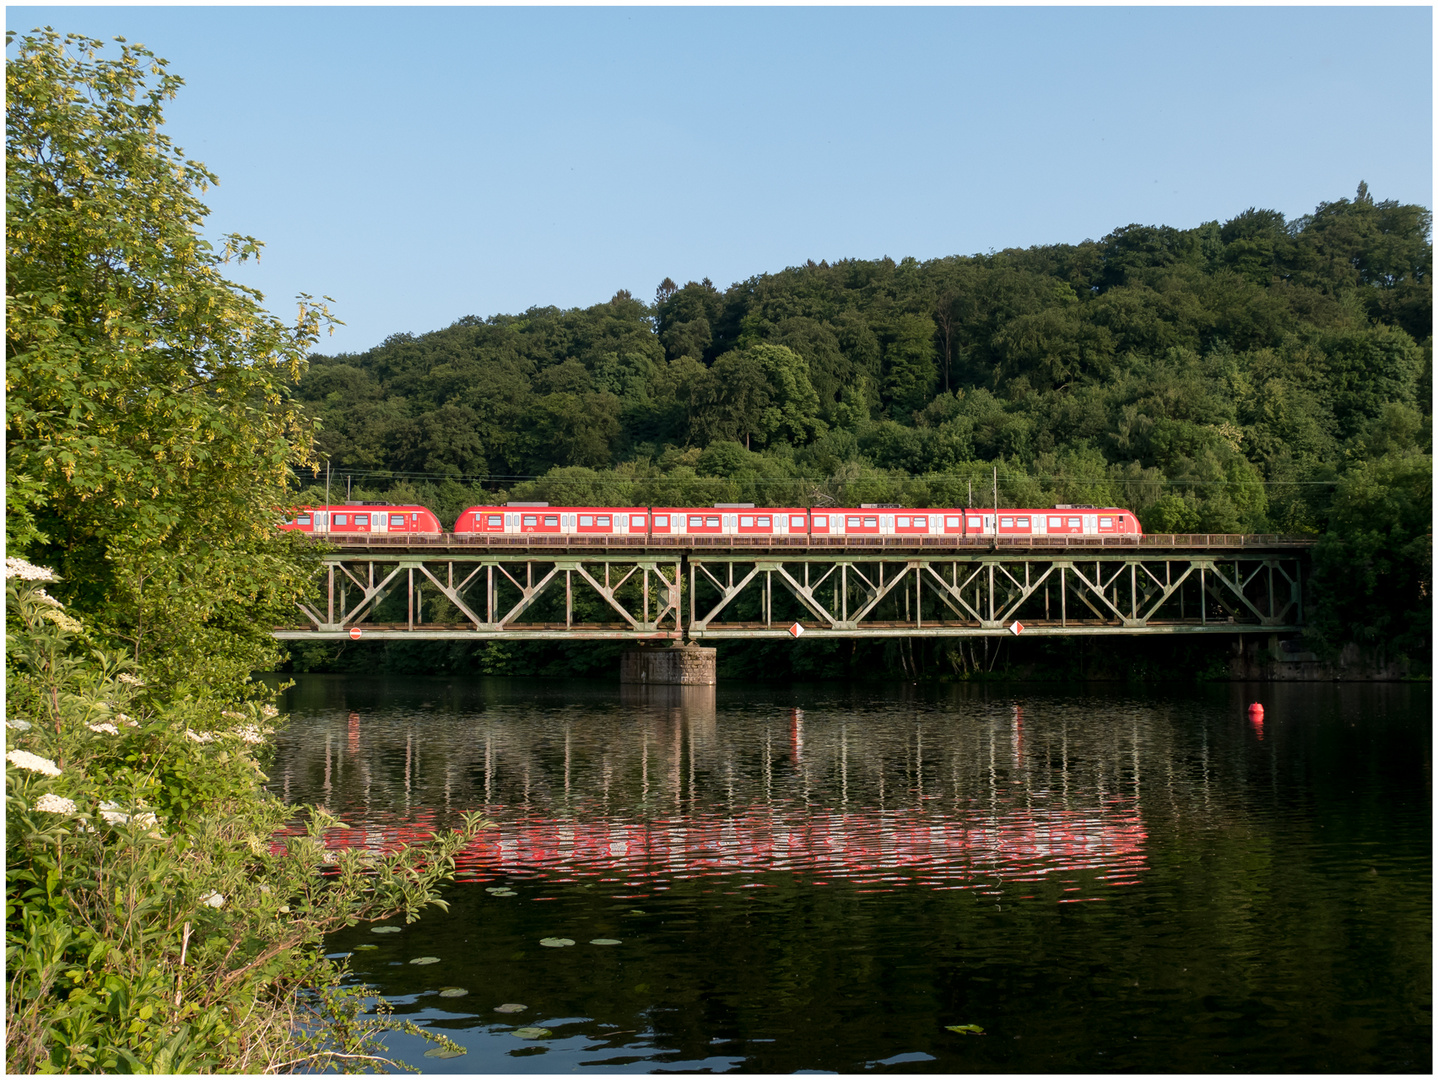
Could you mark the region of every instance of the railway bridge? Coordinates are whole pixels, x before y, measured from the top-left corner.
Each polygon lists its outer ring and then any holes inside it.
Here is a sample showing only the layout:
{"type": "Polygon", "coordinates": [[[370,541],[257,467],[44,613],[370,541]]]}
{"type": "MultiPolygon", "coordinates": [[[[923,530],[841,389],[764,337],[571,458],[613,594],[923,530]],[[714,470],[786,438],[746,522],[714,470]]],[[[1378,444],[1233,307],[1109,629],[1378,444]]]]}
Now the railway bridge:
{"type": "Polygon", "coordinates": [[[274,637],[289,641],[337,639],[600,640],[703,645],[716,641],[807,636],[852,638],[981,636],[1284,633],[1302,630],[1310,537],[1228,534],[987,538],[923,537],[568,536],[442,534],[436,537],[382,536],[329,537],[324,543],[321,578],[294,625],[274,628],[274,637]]]}

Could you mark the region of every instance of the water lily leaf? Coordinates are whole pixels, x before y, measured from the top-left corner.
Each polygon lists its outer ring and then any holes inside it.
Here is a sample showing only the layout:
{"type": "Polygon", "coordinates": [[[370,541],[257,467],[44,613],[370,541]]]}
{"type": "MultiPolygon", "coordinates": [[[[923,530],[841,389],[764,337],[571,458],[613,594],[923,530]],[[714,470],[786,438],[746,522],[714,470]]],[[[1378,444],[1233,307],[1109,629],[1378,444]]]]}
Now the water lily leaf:
{"type": "Polygon", "coordinates": [[[547,1037],[552,1034],[551,1030],[543,1027],[533,1026],[516,1029],[509,1034],[522,1039],[537,1039],[547,1037]]]}
{"type": "Polygon", "coordinates": [[[974,1024],[967,1024],[963,1025],[947,1025],[946,1030],[964,1034],[981,1034],[985,1031],[982,1026],[974,1024]]]}
{"type": "Polygon", "coordinates": [[[554,948],[558,948],[575,945],[575,941],[572,939],[556,937],[546,937],[538,942],[543,946],[554,948]]]}
{"type": "Polygon", "coordinates": [[[631,909],[628,913],[631,915],[644,915],[647,913],[645,911],[638,909],[631,909]]]}
{"type": "Polygon", "coordinates": [[[376,950],[380,947],[376,944],[370,943],[363,943],[355,946],[354,951],[376,950]]]}
{"type": "Polygon", "coordinates": [[[494,1011],[502,1013],[516,1013],[527,1009],[527,1005],[512,1003],[508,1003],[495,1007],[494,1011]]]}
{"type": "Polygon", "coordinates": [[[603,946],[618,945],[622,943],[620,940],[607,938],[590,939],[590,944],[603,946]]]}
{"type": "Polygon", "coordinates": [[[446,998],[457,998],[465,996],[470,992],[466,989],[457,987],[447,987],[439,991],[439,996],[446,998]]]}
{"type": "Polygon", "coordinates": [[[432,956],[417,957],[408,962],[413,965],[426,965],[440,963],[440,958],[432,956]]]}
{"type": "Polygon", "coordinates": [[[371,933],[383,934],[396,933],[401,932],[402,928],[398,926],[379,926],[372,928],[371,933]]]}
{"type": "Polygon", "coordinates": [[[436,1047],[426,1051],[424,1056],[433,1058],[448,1059],[456,1058],[464,1055],[467,1051],[463,1048],[455,1050],[442,1047],[436,1047]]]}

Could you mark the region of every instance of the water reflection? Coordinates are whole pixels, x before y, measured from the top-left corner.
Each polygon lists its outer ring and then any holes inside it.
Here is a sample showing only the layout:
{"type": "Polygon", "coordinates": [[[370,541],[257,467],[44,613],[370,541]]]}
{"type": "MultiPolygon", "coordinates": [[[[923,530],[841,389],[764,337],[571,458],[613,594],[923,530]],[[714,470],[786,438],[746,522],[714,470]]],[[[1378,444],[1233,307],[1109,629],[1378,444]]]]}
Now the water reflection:
{"type": "MultiPolygon", "coordinates": [[[[445,1029],[471,1049],[454,1071],[723,1070],[900,1068],[927,1071],[1422,1071],[1431,1049],[1431,730],[1426,689],[1265,688],[1262,730],[1248,718],[1252,687],[1148,697],[974,690],[673,688],[451,680],[374,682],[310,678],[290,695],[297,722],[282,735],[270,782],[289,800],[322,803],[349,825],[327,840],[379,850],[451,826],[463,811],[480,810],[498,824],[463,853],[448,910],[378,938],[361,925],[331,941],[405,1015],[445,1029]],[[556,1032],[544,1045],[522,1045],[512,1031],[535,1022],[556,1032]],[[951,1024],[983,1025],[984,1039],[954,1035],[951,1024]],[[494,1010],[514,1001],[529,1010],[512,1019],[494,1010]],[[574,948],[542,947],[543,938],[573,939],[574,948]],[[413,967],[415,956],[442,956],[442,964],[413,967]]],[[[402,1038],[395,1045],[430,1072],[442,1067],[402,1038]]]]}
{"type": "Polygon", "coordinates": [[[477,882],[540,874],[556,883],[621,880],[636,898],[692,877],[763,876],[780,870],[823,885],[841,878],[875,890],[911,885],[937,889],[973,889],[997,895],[1054,876],[1063,878],[1066,902],[1104,899],[1109,888],[1139,882],[1145,869],[1144,773],[1166,775],[1168,798],[1206,793],[1209,769],[1190,779],[1172,756],[1173,734],[1155,710],[1114,708],[1099,716],[1083,706],[971,702],[956,711],[927,702],[899,709],[745,705],[718,717],[714,688],[624,687],[611,701],[538,712],[522,703],[501,703],[462,713],[410,707],[321,711],[310,720],[306,739],[284,743],[275,779],[285,799],[318,802],[353,827],[330,833],[329,844],[383,850],[447,826],[464,810],[482,810],[496,825],[458,857],[459,878],[477,882]]]}

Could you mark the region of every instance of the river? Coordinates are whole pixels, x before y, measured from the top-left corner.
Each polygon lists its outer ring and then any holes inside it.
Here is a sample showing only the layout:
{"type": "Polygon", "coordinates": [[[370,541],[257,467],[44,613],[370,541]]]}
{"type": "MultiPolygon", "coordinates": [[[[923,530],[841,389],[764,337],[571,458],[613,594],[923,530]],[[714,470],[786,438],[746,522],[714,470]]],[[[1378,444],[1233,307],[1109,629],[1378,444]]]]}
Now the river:
{"type": "Polygon", "coordinates": [[[347,823],[332,842],[380,848],[482,811],[495,825],[461,856],[449,906],[393,933],[362,926],[333,936],[328,945],[407,1019],[445,1032],[468,1050],[462,1058],[427,1057],[423,1039],[391,1035],[392,1052],[426,1072],[866,1071],[1427,1072],[1431,1070],[1431,693],[1428,685],[1226,685],[1164,689],[836,684],[639,689],[591,681],[308,676],[291,689],[269,783],[285,800],[322,804],[347,823]],[[1245,710],[1256,699],[1266,707],[1257,723],[1245,710]]]}

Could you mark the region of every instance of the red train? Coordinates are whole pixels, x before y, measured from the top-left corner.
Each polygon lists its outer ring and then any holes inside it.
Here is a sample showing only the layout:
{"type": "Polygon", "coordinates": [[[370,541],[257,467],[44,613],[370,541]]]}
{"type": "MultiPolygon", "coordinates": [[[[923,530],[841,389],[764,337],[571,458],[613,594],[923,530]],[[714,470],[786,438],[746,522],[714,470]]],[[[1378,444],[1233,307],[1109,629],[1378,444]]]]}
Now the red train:
{"type": "MultiPolygon", "coordinates": [[[[460,536],[478,534],[622,535],[671,536],[925,536],[992,537],[1140,535],[1143,531],[1135,515],[1126,509],[1060,504],[1051,508],[951,509],[915,509],[868,505],[857,508],[774,508],[740,504],[717,504],[712,507],[604,507],[550,506],[546,503],[513,503],[497,506],[471,506],[461,513],[451,532],[460,536]]],[[[422,506],[351,503],[340,506],[306,507],[280,525],[285,529],[332,535],[376,533],[438,536],[443,530],[434,514],[422,506]]]]}

